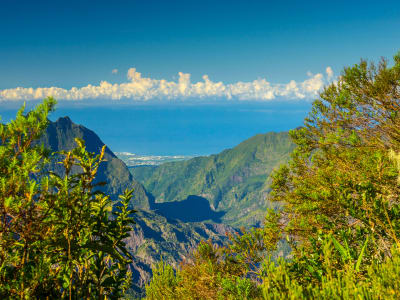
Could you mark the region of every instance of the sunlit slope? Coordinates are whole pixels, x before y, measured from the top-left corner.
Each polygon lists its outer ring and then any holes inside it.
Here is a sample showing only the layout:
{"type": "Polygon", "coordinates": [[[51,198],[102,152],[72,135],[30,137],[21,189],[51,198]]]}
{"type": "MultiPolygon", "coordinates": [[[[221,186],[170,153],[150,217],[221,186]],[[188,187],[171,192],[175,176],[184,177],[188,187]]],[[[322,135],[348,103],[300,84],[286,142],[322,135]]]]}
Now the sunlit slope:
{"type": "Polygon", "coordinates": [[[243,142],[234,148],[226,150],[218,154],[205,157],[197,157],[187,161],[166,163],[156,167],[152,166],[141,166],[130,169],[136,180],[140,181],[155,198],[156,203],[179,201],[186,200],[188,196],[195,195],[207,199],[212,210],[223,213],[221,220],[224,223],[236,226],[242,225],[247,226],[255,224],[262,220],[266,207],[271,206],[265,199],[268,192],[268,186],[267,179],[273,169],[288,160],[289,154],[293,149],[294,145],[290,142],[287,132],[271,132],[264,134],[259,134],[243,142]]]}

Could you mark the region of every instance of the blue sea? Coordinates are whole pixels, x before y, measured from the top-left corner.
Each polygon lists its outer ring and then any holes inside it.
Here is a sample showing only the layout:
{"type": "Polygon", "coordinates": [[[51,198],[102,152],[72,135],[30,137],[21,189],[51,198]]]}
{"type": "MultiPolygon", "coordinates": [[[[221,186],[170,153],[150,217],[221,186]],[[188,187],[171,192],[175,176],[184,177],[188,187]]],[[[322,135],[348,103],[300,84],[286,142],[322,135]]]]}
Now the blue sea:
{"type": "MultiPolygon", "coordinates": [[[[304,118],[310,110],[311,101],[285,101],[255,102],[223,101],[214,103],[184,102],[163,102],[132,104],[122,104],[112,101],[105,102],[101,105],[90,100],[79,103],[72,103],[60,102],[55,112],[51,113],[50,119],[54,121],[59,117],[68,115],[73,122],[81,124],[96,132],[102,140],[106,144],[115,152],[127,152],[138,155],[171,156],[181,155],[186,156],[209,155],[234,146],[256,134],[272,131],[286,131],[302,125],[304,118]]],[[[14,117],[19,104],[6,105],[1,104],[0,114],[3,122],[7,122],[14,117]]],[[[35,103],[29,103],[27,109],[31,108],[35,103]]]]}

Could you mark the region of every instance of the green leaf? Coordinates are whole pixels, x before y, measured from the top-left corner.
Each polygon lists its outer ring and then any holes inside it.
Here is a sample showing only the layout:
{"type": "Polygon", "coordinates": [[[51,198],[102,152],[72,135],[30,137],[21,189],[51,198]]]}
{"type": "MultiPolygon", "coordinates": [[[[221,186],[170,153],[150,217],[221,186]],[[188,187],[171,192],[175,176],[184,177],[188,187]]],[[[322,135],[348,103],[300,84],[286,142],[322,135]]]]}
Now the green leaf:
{"type": "Polygon", "coordinates": [[[335,247],[339,252],[343,261],[346,262],[348,258],[348,254],[345,248],[332,236],[331,235],[331,239],[335,247]]]}
{"type": "Polygon", "coordinates": [[[359,272],[361,263],[365,252],[365,250],[367,246],[369,238],[369,236],[367,236],[367,238],[362,248],[359,256],[356,263],[355,268],[356,271],[359,272]]]}
{"type": "Polygon", "coordinates": [[[5,208],[9,208],[12,202],[13,198],[11,195],[10,197],[8,197],[5,199],[4,204],[5,208]]]}

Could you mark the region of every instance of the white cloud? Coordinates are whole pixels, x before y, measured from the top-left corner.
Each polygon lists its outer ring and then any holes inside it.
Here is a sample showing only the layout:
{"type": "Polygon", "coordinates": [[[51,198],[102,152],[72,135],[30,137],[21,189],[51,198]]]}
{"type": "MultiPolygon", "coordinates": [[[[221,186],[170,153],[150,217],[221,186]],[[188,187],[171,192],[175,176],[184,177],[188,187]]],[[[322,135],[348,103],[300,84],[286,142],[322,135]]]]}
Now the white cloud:
{"type": "Polygon", "coordinates": [[[326,72],[328,80],[332,80],[334,75],[332,68],[328,66],[326,69],[326,72]]]}
{"type": "MultiPolygon", "coordinates": [[[[135,68],[130,68],[127,73],[128,81],[120,84],[113,84],[103,80],[99,85],[88,85],[80,88],[74,87],[70,89],[65,89],[57,87],[31,88],[17,87],[19,88],[0,90],[0,101],[25,100],[29,100],[42,99],[48,96],[52,96],[59,100],[109,99],[111,100],[128,99],[135,101],[146,101],[154,99],[179,100],[201,98],[201,99],[208,98],[212,99],[219,98],[242,100],[250,100],[269,101],[277,98],[294,99],[311,99],[316,97],[323,86],[332,80],[334,75],[331,67],[326,67],[326,76],[320,73],[314,74],[307,72],[308,78],[300,83],[293,80],[286,84],[273,84],[264,79],[258,79],[248,82],[239,82],[228,84],[221,82],[214,82],[206,75],[202,76],[202,81],[192,83],[190,78],[191,74],[179,72],[177,81],[169,81],[165,79],[155,79],[143,77],[141,73],[137,72],[135,68]]],[[[112,73],[119,72],[115,68],[112,73]]]]}
{"type": "Polygon", "coordinates": [[[114,68],[116,69],[114,69],[110,72],[113,74],[117,74],[118,73],[118,69],[114,68]]]}

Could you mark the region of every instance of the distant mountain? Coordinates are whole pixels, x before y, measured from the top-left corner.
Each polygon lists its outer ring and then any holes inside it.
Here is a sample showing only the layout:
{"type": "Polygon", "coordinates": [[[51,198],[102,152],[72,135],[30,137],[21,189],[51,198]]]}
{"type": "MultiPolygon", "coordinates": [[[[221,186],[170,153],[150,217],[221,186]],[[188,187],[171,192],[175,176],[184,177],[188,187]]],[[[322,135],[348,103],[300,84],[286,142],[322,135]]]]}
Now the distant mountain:
{"type": "Polygon", "coordinates": [[[135,179],[141,182],[145,187],[156,199],[149,203],[162,214],[166,216],[176,218],[181,220],[190,221],[190,213],[194,217],[198,214],[202,215],[207,209],[210,213],[208,219],[205,215],[201,220],[208,220],[220,222],[234,226],[247,226],[254,225],[260,222],[265,214],[266,207],[271,206],[265,199],[269,191],[267,180],[272,170],[287,160],[294,147],[286,132],[275,133],[271,132],[264,134],[259,134],[243,142],[237,146],[215,155],[194,158],[186,161],[165,163],[159,166],[137,166],[130,169],[135,179]],[[203,204],[208,202],[208,208],[203,204]]]}
{"type": "MultiPolygon", "coordinates": [[[[134,198],[132,204],[135,208],[149,209],[149,200],[145,190],[141,184],[134,180],[127,167],[120,159],[119,160],[107,146],[103,157],[106,161],[100,164],[96,178],[96,182],[107,182],[106,186],[99,188],[104,192],[111,196],[112,199],[116,199],[127,188],[134,188],[134,198]]],[[[45,133],[37,142],[41,144],[55,152],[63,150],[67,151],[76,147],[75,138],[77,137],[85,140],[86,149],[90,152],[100,153],[104,144],[94,132],[83,126],[73,123],[69,117],[63,117],[54,122],[50,122],[45,133]]],[[[61,172],[62,168],[60,165],[55,163],[57,156],[51,165],[51,169],[57,172],[61,172]]]]}

